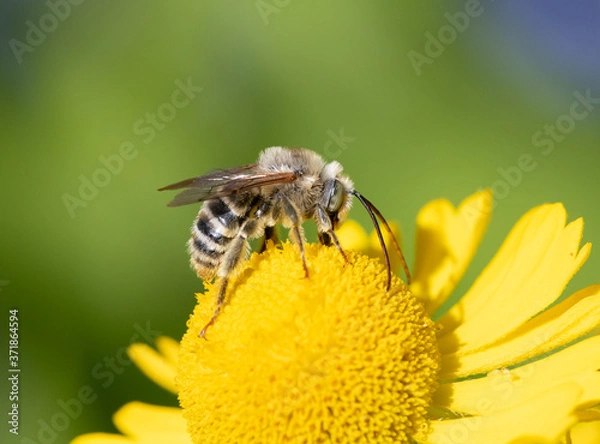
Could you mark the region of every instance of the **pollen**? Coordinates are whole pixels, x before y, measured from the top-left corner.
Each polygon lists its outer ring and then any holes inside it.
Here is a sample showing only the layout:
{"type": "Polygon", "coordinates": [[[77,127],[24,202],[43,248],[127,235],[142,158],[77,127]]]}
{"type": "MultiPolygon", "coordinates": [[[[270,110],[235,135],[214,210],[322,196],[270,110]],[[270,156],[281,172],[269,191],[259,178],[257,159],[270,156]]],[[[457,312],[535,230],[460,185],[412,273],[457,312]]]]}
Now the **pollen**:
{"type": "Polygon", "coordinates": [[[301,259],[296,247],[286,242],[281,249],[272,247],[262,254],[254,254],[229,283],[226,305],[204,340],[197,335],[212,316],[218,284],[208,285],[206,293],[197,295],[198,301],[181,344],[176,381],[188,431],[194,443],[319,442],[407,442],[427,429],[426,415],[436,383],[440,362],[435,326],[401,280],[394,278],[391,289],[386,292],[387,273],[380,261],[354,252],[348,252],[348,265],[335,248],[311,244],[305,246],[310,277],[305,278],[301,259]]]}

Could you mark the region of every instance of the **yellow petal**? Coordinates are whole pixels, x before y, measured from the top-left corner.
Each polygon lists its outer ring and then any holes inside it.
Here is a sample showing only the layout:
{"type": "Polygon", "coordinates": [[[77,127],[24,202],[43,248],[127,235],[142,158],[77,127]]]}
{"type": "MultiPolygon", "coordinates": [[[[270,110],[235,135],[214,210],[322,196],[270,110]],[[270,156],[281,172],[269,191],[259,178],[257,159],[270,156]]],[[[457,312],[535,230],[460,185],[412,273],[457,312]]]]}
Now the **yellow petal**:
{"type": "Polygon", "coordinates": [[[541,355],[572,342],[576,339],[585,336],[600,324],[600,285],[595,285],[579,291],[531,320],[511,333],[501,342],[491,347],[472,353],[465,353],[460,350],[455,353],[447,354],[442,356],[442,371],[439,379],[445,380],[454,379],[487,372],[500,367],[508,367],[541,355]]]}
{"type": "Polygon", "coordinates": [[[133,362],[137,365],[144,374],[158,385],[176,394],[177,389],[174,381],[176,370],[174,362],[162,355],[146,344],[137,343],[132,345],[128,349],[128,353],[133,362]]]}
{"type": "Polygon", "coordinates": [[[479,415],[493,413],[510,408],[539,396],[556,385],[569,382],[578,382],[583,391],[578,401],[582,403],[592,402],[598,397],[596,403],[600,402],[600,374],[595,371],[600,365],[600,337],[596,336],[580,342],[545,358],[512,370],[496,370],[485,377],[441,385],[434,397],[434,404],[465,414],[479,415]],[[480,410],[485,403],[485,411],[480,410]]]}
{"type": "Polygon", "coordinates": [[[578,410],[577,413],[580,422],[587,422],[600,421],[600,404],[593,408],[588,408],[585,410],[578,410]]]}
{"type": "Polygon", "coordinates": [[[463,201],[457,209],[448,201],[444,199],[436,200],[426,205],[419,213],[417,219],[416,262],[411,290],[425,304],[427,312],[431,314],[444,302],[454,289],[464,274],[475,253],[490,220],[492,205],[492,195],[488,189],[476,193],[463,201]]]}
{"type": "Polygon", "coordinates": [[[179,342],[170,337],[162,336],[157,338],[156,343],[158,350],[171,365],[175,367],[177,364],[177,360],[179,352],[180,346],[179,342]]]}
{"type": "Polygon", "coordinates": [[[583,219],[578,219],[565,227],[566,213],[562,204],[546,204],[531,210],[516,224],[497,254],[465,296],[440,320],[445,329],[439,342],[442,353],[451,353],[459,348],[464,352],[475,351],[501,339],[547,307],[557,299],[568,282],[588,257],[590,249],[589,243],[579,250],[583,227],[583,219]]]}
{"type": "MultiPolygon", "coordinates": [[[[600,404],[600,372],[595,371],[591,372],[587,372],[579,375],[574,379],[584,391],[580,401],[581,404],[588,407],[600,404]]],[[[597,354],[598,350],[595,351],[597,354]]]]}
{"type": "Polygon", "coordinates": [[[348,219],[336,230],[336,234],[341,245],[344,249],[356,251],[365,253],[369,246],[369,240],[366,232],[362,226],[354,220],[348,219]]]}
{"type": "Polygon", "coordinates": [[[186,424],[180,408],[159,406],[137,402],[132,402],[125,405],[114,414],[113,421],[118,429],[123,433],[129,436],[137,438],[135,442],[139,442],[157,444],[161,443],[186,444],[192,443],[186,431],[186,424]]]}
{"type": "Polygon", "coordinates": [[[579,423],[572,428],[570,432],[571,444],[596,444],[600,443],[600,421],[589,422],[579,423]]]}
{"type": "Polygon", "coordinates": [[[128,438],[121,435],[114,434],[100,433],[91,433],[89,434],[81,435],[70,442],[70,444],[130,444],[138,442],[128,438]]]}
{"type": "MultiPolygon", "coordinates": [[[[518,443],[555,443],[565,431],[576,422],[577,418],[572,412],[573,408],[581,394],[581,389],[574,383],[559,385],[524,404],[491,415],[467,417],[458,419],[435,421],[431,421],[431,432],[423,442],[430,444],[466,444],[476,443],[495,444],[518,443]]],[[[486,399],[482,397],[481,409],[486,410],[486,399]]]]}

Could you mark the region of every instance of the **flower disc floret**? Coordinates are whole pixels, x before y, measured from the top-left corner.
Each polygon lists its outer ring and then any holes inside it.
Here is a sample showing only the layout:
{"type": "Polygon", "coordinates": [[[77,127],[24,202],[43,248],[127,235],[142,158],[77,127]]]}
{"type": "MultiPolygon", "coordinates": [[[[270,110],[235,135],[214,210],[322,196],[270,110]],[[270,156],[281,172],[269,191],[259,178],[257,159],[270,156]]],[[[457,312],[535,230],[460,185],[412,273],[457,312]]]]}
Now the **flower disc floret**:
{"type": "Polygon", "coordinates": [[[254,254],[228,286],[228,301],[217,321],[207,332],[207,341],[197,336],[212,314],[219,285],[209,286],[207,293],[200,296],[181,345],[177,383],[180,390],[179,397],[192,439],[196,443],[303,442],[404,442],[428,426],[425,417],[436,383],[439,361],[434,325],[404,284],[396,278],[389,292],[385,292],[386,272],[380,262],[357,253],[348,252],[350,264],[345,264],[337,249],[316,245],[307,245],[307,254],[310,276],[305,278],[297,247],[285,243],[282,249],[271,248],[261,255],[254,254]]]}

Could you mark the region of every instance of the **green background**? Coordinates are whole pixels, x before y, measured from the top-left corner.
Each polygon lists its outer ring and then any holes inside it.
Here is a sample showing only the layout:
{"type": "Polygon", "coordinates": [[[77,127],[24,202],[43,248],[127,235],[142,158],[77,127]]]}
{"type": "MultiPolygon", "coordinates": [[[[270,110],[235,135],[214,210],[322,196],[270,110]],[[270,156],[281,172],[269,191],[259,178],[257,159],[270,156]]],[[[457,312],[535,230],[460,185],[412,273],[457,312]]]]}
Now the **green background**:
{"type": "MultiPolygon", "coordinates": [[[[218,168],[252,163],[262,148],[277,145],[306,147],[342,163],[358,189],[376,203],[384,215],[402,225],[406,257],[414,258],[414,219],[420,207],[433,198],[445,197],[456,203],[480,188],[493,186],[497,199],[491,226],[457,294],[463,293],[500,245],[505,235],[522,214],[539,203],[563,201],[571,218],[585,217],[584,241],[600,242],[599,174],[599,109],[594,109],[546,153],[531,137],[569,112],[576,92],[591,88],[593,97],[599,97],[596,55],[584,51],[592,36],[582,35],[579,22],[568,22],[547,34],[543,18],[554,10],[482,3],[474,17],[452,38],[447,15],[463,11],[471,2],[310,2],[269,0],[262,2],[84,2],[61,11],[65,18],[32,50],[16,56],[9,43],[12,38],[27,43],[28,19],[36,25],[50,10],[46,3],[7,2],[3,7],[1,114],[2,155],[0,162],[0,269],[3,339],[10,307],[20,309],[20,433],[17,443],[26,437],[40,443],[38,433],[83,386],[91,386],[96,399],[45,442],[62,443],[85,431],[112,430],[111,414],[131,399],[176,406],[176,398],[150,382],[132,365],[115,364],[112,381],[106,374],[105,360],[117,356],[129,343],[138,324],[180,339],[201,283],[189,268],[185,245],[197,207],[166,208],[170,195],[156,193],[158,187],[218,168]],[[116,155],[125,141],[138,153],[98,189],[96,196],[70,212],[64,202],[66,194],[78,199],[81,177],[91,181],[104,159],[116,155]],[[147,116],[170,101],[178,79],[204,89],[150,138],[147,116]],[[408,54],[426,54],[427,33],[436,36],[447,39],[437,54],[416,69],[408,54]],[[515,169],[522,155],[530,155],[537,166],[518,177],[515,169]],[[342,132],[347,139],[344,146],[335,141],[342,132]],[[512,184],[501,172],[513,171],[512,184]],[[576,49],[555,45],[556,38],[576,49]]],[[[597,282],[599,255],[593,255],[570,285],[568,292],[597,282]]],[[[367,226],[369,217],[357,206],[350,215],[367,226]]],[[[2,411],[9,411],[6,380],[3,376],[2,411]]],[[[589,11],[574,15],[582,21],[589,11]]]]}

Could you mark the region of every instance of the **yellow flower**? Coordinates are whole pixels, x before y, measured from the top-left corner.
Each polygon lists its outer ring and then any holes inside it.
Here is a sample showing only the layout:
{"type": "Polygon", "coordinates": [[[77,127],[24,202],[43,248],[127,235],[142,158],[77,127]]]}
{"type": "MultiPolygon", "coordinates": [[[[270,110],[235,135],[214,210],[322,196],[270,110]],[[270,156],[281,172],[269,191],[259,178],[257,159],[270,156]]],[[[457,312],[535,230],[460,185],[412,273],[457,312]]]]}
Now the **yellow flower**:
{"type": "Polygon", "coordinates": [[[303,442],[307,441],[358,442],[365,439],[371,442],[391,442],[407,439],[426,425],[425,415],[436,385],[439,361],[434,324],[425,314],[422,307],[399,280],[395,279],[389,293],[385,293],[386,273],[379,261],[354,252],[347,252],[352,266],[344,266],[344,260],[337,250],[313,244],[306,246],[311,276],[306,280],[296,247],[286,242],[282,250],[270,249],[266,255],[252,257],[232,284],[231,302],[208,332],[208,341],[199,338],[198,334],[212,314],[214,300],[219,288],[209,287],[208,294],[199,296],[199,302],[188,324],[188,331],[182,340],[178,375],[179,397],[193,442],[265,442],[303,442]]]}
{"type": "MultiPolygon", "coordinates": [[[[384,292],[386,274],[381,262],[359,253],[349,253],[351,265],[345,265],[337,250],[310,244],[306,252],[311,276],[305,280],[299,256],[290,244],[252,257],[230,284],[229,301],[204,341],[197,335],[214,310],[215,288],[210,286],[195,308],[176,360],[177,344],[163,338],[158,342],[159,353],[139,343],[130,349],[130,356],[150,378],[179,395],[182,410],[131,402],[115,414],[115,425],[126,435],[88,434],[74,440],[76,444],[132,443],[289,442],[374,442],[461,443],[556,443],[591,444],[600,442],[600,381],[600,337],[592,334],[600,322],[600,284],[586,288],[556,303],[566,285],[590,254],[590,244],[580,245],[583,227],[581,218],[566,225],[566,212],[561,204],[543,205],[528,212],[515,226],[500,249],[466,294],[445,314],[439,311],[465,272],[481,240],[491,214],[491,194],[485,190],[469,197],[456,209],[446,200],[431,201],[418,215],[416,264],[410,290],[396,278],[390,292],[384,292]]],[[[339,236],[344,246],[374,253],[365,233],[351,225],[342,228],[339,236]]]]}
{"type": "MultiPolygon", "coordinates": [[[[117,411],[113,417],[114,424],[125,436],[105,433],[90,433],[78,437],[70,444],[123,444],[127,443],[148,444],[193,444],[186,430],[185,421],[181,414],[181,408],[157,406],[140,402],[130,402],[117,411]]],[[[145,344],[134,344],[129,347],[128,353],[133,362],[137,364],[148,377],[162,387],[175,394],[177,393],[174,382],[177,358],[179,351],[179,343],[171,338],[159,337],[157,341],[158,352],[154,351],[151,347],[145,344]]]]}

